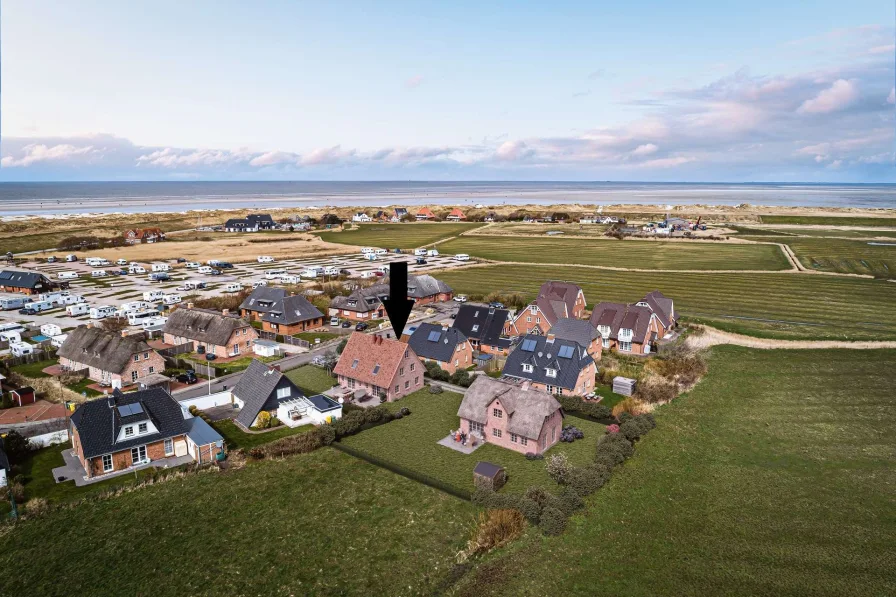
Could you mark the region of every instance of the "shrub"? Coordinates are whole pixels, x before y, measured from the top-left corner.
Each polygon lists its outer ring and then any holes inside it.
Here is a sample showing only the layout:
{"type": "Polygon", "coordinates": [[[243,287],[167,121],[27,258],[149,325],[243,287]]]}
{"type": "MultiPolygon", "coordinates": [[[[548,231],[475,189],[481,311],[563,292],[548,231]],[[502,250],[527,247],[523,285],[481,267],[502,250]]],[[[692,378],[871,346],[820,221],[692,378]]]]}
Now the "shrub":
{"type": "Polygon", "coordinates": [[[577,492],[566,486],[557,497],[560,511],[566,516],[570,516],[578,510],[584,507],[584,502],[577,492]]]}
{"type": "Polygon", "coordinates": [[[411,412],[409,408],[407,407],[402,407],[398,412],[404,416],[407,416],[411,414],[411,412]]]}
{"type": "Polygon", "coordinates": [[[429,393],[434,394],[439,394],[443,393],[443,389],[441,386],[437,385],[430,385],[429,388],[429,393]]]}
{"type": "Polygon", "coordinates": [[[547,460],[545,464],[546,471],[553,481],[561,485],[566,483],[569,475],[572,468],[565,453],[552,454],[547,460]]]}
{"type": "Polygon", "coordinates": [[[618,420],[620,425],[634,419],[634,416],[630,412],[624,411],[619,413],[618,420]]]}
{"type": "Polygon", "coordinates": [[[278,427],[281,423],[281,422],[278,417],[274,416],[270,416],[269,427],[272,427],[270,428],[278,427]]]}
{"type": "Polygon", "coordinates": [[[20,464],[26,460],[34,449],[34,446],[30,440],[16,431],[11,431],[3,438],[4,446],[4,450],[11,464],[16,465],[20,464]]]}
{"type": "Polygon", "coordinates": [[[188,410],[190,414],[194,416],[194,417],[198,415],[199,410],[196,405],[191,405],[188,410]]]}
{"type": "Polygon", "coordinates": [[[640,438],[641,434],[641,426],[635,419],[631,419],[620,425],[620,434],[625,436],[629,441],[633,442],[640,438]]]}
{"type": "Polygon", "coordinates": [[[611,409],[604,405],[599,403],[586,403],[582,405],[582,413],[596,419],[607,419],[611,417],[612,413],[611,409]]]}
{"type": "Polygon", "coordinates": [[[676,382],[666,378],[655,375],[650,375],[639,383],[635,392],[635,396],[642,401],[652,404],[663,403],[671,401],[678,393],[679,388],[676,382]]]}
{"type": "Polygon", "coordinates": [[[463,553],[464,557],[486,552],[505,545],[521,536],[525,527],[525,519],[520,511],[513,509],[495,509],[480,513],[478,522],[466,549],[463,553]]]}
{"type": "Polygon", "coordinates": [[[560,436],[560,441],[563,442],[571,443],[578,439],[584,439],[584,433],[579,429],[573,426],[567,426],[562,428],[560,436]]]}
{"type": "Polygon", "coordinates": [[[542,507],[537,502],[532,499],[525,497],[519,501],[520,510],[524,517],[532,524],[538,524],[540,519],[542,507]]]}
{"type": "Polygon", "coordinates": [[[24,501],[25,494],[24,485],[20,482],[14,482],[9,486],[9,490],[16,502],[20,503],[24,501]]]}
{"type": "Polygon", "coordinates": [[[336,433],[331,425],[321,425],[318,429],[319,434],[323,445],[328,446],[334,442],[336,438],[336,433]]]}
{"type": "Polygon", "coordinates": [[[401,419],[405,416],[400,412],[398,412],[394,414],[394,418],[397,419],[401,419]]]}
{"type": "Polygon", "coordinates": [[[364,410],[351,411],[333,423],[333,427],[336,433],[337,438],[355,434],[359,432],[366,421],[367,416],[364,410]]]}
{"type": "Polygon", "coordinates": [[[542,460],[544,459],[544,455],[539,453],[527,452],[524,456],[529,460],[542,460]]]}
{"type": "Polygon", "coordinates": [[[367,409],[365,413],[365,419],[367,423],[373,423],[381,421],[384,417],[383,406],[381,405],[374,408],[367,409]]]}
{"type": "Polygon", "coordinates": [[[254,427],[258,429],[265,429],[270,427],[272,417],[268,411],[262,410],[258,415],[254,427]]]}
{"type": "Polygon", "coordinates": [[[249,455],[254,459],[262,459],[265,457],[265,453],[261,447],[254,447],[249,450],[249,455]]]}
{"type": "Polygon", "coordinates": [[[619,432],[620,428],[618,424],[611,424],[605,428],[605,434],[614,434],[619,432]]]}
{"type": "Polygon", "coordinates": [[[638,419],[644,422],[649,429],[653,429],[656,428],[656,423],[655,418],[652,413],[644,413],[640,415],[639,414],[638,419]]]}
{"type": "Polygon", "coordinates": [[[609,475],[604,473],[607,469],[603,467],[590,466],[582,468],[575,468],[570,475],[568,486],[580,496],[584,497],[597,491],[606,481],[609,475]]]}
{"type": "Polygon", "coordinates": [[[603,450],[607,450],[611,452],[617,451],[622,455],[623,460],[633,455],[634,451],[633,447],[630,441],[621,432],[614,434],[608,434],[601,437],[598,441],[597,449],[599,453],[603,450]]]}
{"type": "Polygon", "coordinates": [[[654,361],[653,366],[659,374],[667,379],[683,385],[691,385],[701,378],[707,371],[706,362],[700,354],[692,351],[682,345],[678,345],[665,353],[661,358],[654,361]]]}
{"type": "Polygon", "coordinates": [[[626,412],[634,415],[640,413],[643,409],[642,404],[634,398],[629,397],[624,399],[615,405],[612,410],[612,416],[617,417],[618,418],[621,413],[626,412]]]}
{"type": "Polygon", "coordinates": [[[495,493],[491,490],[486,488],[481,487],[477,487],[471,496],[471,501],[476,505],[480,506],[487,507],[491,499],[491,496],[495,493]]]}
{"type": "Polygon", "coordinates": [[[562,534],[566,528],[567,518],[559,509],[551,506],[544,509],[541,514],[540,522],[540,526],[544,534],[554,536],[562,534]]]}
{"type": "Polygon", "coordinates": [[[602,450],[598,450],[594,461],[594,465],[599,466],[605,467],[611,470],[617,463],[616,459],[613,455],[609,454],[602,450]]]}
{"type": "Polygon", "coordinates": [[[253,449],[250,453],[259,448],[264,456],[273,457],[284,456],[296,454],[308,453],[320,448],[323,444],[322,434],[316,429],[309,432],[288,436],[264,445],[253,449]]]}
{"type": "Polygon", "coordinates": [[[47,499],[40,497],[29,499],[25,506],[25,512],[29,515],[40,515],[49,511],[50,507],[47,499]]]}

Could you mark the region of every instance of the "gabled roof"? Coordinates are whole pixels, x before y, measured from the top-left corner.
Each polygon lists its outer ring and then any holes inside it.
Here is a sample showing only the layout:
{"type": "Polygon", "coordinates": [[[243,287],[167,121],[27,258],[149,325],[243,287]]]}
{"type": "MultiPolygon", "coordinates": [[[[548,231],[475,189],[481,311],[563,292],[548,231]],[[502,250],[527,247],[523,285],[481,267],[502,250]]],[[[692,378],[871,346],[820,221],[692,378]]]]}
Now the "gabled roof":
{"type": "Polygon", "coordinates": [[[467,389],[457,414],[461,418],[485,424],[488,419],[490,405],[497,399],[508,416],[507,427],[508,432],[532,439],[538,439],[546,419],[562,407],[559,402],[547,392],[530,388],[524,388],[517,384],[503,380],[498,380],[482,375],[477,377],[471,386],[467,389]]]}
{"type": "Polygon", "coordinates": [[[578,295],[582,292],[581,288],[577,285],[572,283],[560,281],[547,281],[541,286],[536,301],[541,309],[545,311],[543,304],[551,306],[556,319],[572,316],[578,295]]]}
{"type": "Polygon", "coordinates": [[[509,311],[504,309],[496,309],[481,305],[465,304],[459,308],[452,327],[456,328],[462,332],[467,338],[476,340],[483,344],[494,346],[499,345],[505,324],[509,317],[509,311]]]}
{"type": "Polygon", "coordinates": [[[405,208],[395,208],[395,215],[400,218],[401,217],[408,215],[408,210],[405,208]]]}
{"type": "Polygon", "coordinates": [[[664,327],[668,328],[677,319],[677,315],[674,311],[674,304],[673,300],[667,297],[657,290],[645,294],[645,297],[638,303],[645,303],[648,308],[655,314],[664,327]]]}
{"type": "Polygon", "coordinates": [[[225,346],[235,330],[249,327],[249,323],[235,315],[224,315],[216,311],[194,308],[180,308],[170,313],[163,329],[164,333],[218,346],[225,346]]]}
{"type": "Polygon", "coordinates": [[[452,293],[451,287],[430,275],[426,274],[425,275],[409,276],[408,281],[408,290],[407,292],[408,298],[424,298],[444,293],[452,293]]]}
{"type": "Polygon", "coordinates": [[[82,403],[72,415],[70,420],[78,432],[85,459],[120,451],[170,438],[187,433],[190,427],[186,421],[180,404],[164,389],[156,387],[125,394],[116,389],[111,396],[82,403]],[[135,436],[122,441],[116,441],[122,426],[136,423],[147,420],[151,421],[158,431],[152,434],[135,436]],[[139,405],[139,411],[133,414],[128,414],[126,407],[130,405],[139,405]]]}
{"type": "Polygon", "coordinates": [[[602,326],[608,326],[610,330],[609,338],[617,341],[619,329],[633,329],[633,341],[642,342],[649,328],[652,311],[646,307],[619,303],[601,302],[595,307],[589,320],[598,330],[602,326]]]}
{"type": "Polygon", "coordinates": [[[369,287],[357,289],[348,296],[338,296],[331,299],[330,308],[339,309],[365,313],[376,310],[380,306],[381,302],[379,297],[389,295],[389,286],[385,284],[376,284],[369,287]]]}
{"type": "Polygon", "coordinates": [[[233,395],[243,401],[243,406],[236,418],[237,422],[247,428],[251,427],[262,408],[266,410],[276,408],[277,403],[276,390],[282,387],[290,387],[290,397],[294,398],[303,396],[302,392],[286,377],[278,370],[254,359],[243,373],[239,381],[232,391],[233,395]]]}
{"type": "Polygon", "coordinates": [[[430,323],[421,323],[410,337],[408,343],[417,355],[422,358],[431,359],[442,362],[451,362],[457,346],[466,342],[467,338],[457,329],[453,327],[447,328],[430,323]]]}
{"type": "Polygon", "coordinates": [[[242,309],[265,313],[271,310],[275,305],[279,301],[287,295],[286,289],[264,286],[260,286],[255,288],[249,296],[244,299],[240,306],[241,311],[242,309]]]}
{"type": "Polygon", "coordinates": [[[553,325],[548,334],[553,334],[556,338],[575,342],[582,346],[587,348],[598,336],[597,330],[589,321],[570,318],[561,318],[553,325]]]}
{"type": "Polygon", "coordinates": [[[574,390],[581,370],[593,362],[592,358],[584,347],[575,342],[555,338],[553,342],[545,336],[530,334],[523,337],[513,351],[509,354],[502,373],[506,376],[574,390]],[[556,377],[547,377],[547,368],[556,370],[556,377]],[[532,366],[532,372],[524,371],[523,364],[532,366]]]}
{"type": "Polygon", "coordinates": [[[124,371],[134,354],[146,352],[156,353],[154,349],[149,346],[140,335],[130,336],[123,336],[119,333],[108,331],[98,327],[89,328],[82,325],[69,332],[66,339],[58,350],[58,356],[104,371],[119,374],[124,371]]]}
{"type": "Polygon", "coordinates": [[[48,286],[52,284],[49,278],[42,274],[34,272],[29,272],[14,270],[2,270],[0,273],[0,285],[11,287],[33,289],[37,289],[44,285],[48,286]]]}
{"type": "Polygon", "coordinates": [[[396,340],[357,332],[353,332],[349,338],[345,348],[334,370],[335,375],[342,375],[366,383],[384,388],[388,387],[395,375],[407,349],[416,359],[416,354],[408,345],[396,340]]]}
{"type": "Polygon", "coordinates": [[[262,315],[261,320],[273,323],[288,325],[299,323],[306,321],[322,318],[323,314],[311,303],[301,295],[292,295],[283,298],[270,310],[262,315]]]}
{"type": "Polygon", "coordinates": [[[417,212],[417,216],[424,216],[428,217],[433,218],[435,217],[434,213],[427,207],[423,207],[417,212]]]}
{"type": "Polygon", "coordinates": [[[466,217],[463,211],[456,207],[451,210],[451,211],[448,216],[450,218],[454,218],[465,219],[466,217]]]}

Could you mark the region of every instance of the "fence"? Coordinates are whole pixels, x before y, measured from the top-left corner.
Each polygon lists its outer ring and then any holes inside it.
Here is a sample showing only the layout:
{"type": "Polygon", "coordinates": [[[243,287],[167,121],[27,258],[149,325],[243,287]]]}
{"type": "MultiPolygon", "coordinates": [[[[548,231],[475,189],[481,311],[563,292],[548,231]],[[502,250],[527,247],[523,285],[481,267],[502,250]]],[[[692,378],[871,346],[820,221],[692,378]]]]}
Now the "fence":
{"type": "Polygon", "coordinates": [[[472,496],[470,491],[466,491],[431,476],[409,469],[388,461],[383,460],[366,452],[350,447],[339,442],[333,442],[332,447],[347,454],[366,461],[370,463],[417,482],[419,482],[463,500],[468,501],[472,501],[472,496]]]}
{"type": "Polygon", "coordinates": [[[157,353],[164,357],[173,357],[177,355],[194,352],[194,344],[191,342],[180,344],[170,348],[158,349],[157,353]]]}
{"type": "Polygon", "coordinates": [[[13,367],[18,365],[27,364],[50,359],[55,358],[55,351],[50,349],[44,349],[26,355],[15,357],[9,357],[4,360],[4,363],[9,367],[13,367]]]}
{"type": "Polygon", "coordinates": [[[217,367],[213,364],[190,361],[173,356],[164,356],[166,369],[192,369],[198,374],[205,375],[212,379],[216,378],[218,374],[217,367]]]}
{"type": "Polygon", "coordinates": [[[274,332],[260,330],[256,330],[260,339],[283,343],[289,345],[298,346],[304,348],[310,348],[311,345],[308,341],[287,335],[280,335],[274,332]]]}

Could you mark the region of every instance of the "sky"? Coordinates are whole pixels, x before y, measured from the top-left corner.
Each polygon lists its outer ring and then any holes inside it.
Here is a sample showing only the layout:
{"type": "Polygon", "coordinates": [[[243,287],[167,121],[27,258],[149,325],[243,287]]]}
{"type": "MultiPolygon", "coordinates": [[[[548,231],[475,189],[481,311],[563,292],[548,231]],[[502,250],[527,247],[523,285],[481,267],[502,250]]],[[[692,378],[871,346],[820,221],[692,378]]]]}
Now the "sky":
{"type": "Polygon", "coordinates": [[[885,0],[709,2],[435,2],[163,1],[155,2],[4,0],[0,9],[0,181],[89,180],[560,180],[894,182],[895,5],[885,0]]]}

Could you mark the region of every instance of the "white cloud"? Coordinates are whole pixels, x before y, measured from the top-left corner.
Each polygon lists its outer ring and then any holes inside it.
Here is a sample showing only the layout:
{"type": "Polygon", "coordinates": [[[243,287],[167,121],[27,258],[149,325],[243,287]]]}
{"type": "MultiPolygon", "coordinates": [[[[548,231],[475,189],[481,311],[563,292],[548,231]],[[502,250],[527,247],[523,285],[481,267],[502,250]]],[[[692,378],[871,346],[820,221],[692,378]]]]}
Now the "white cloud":
{"type": "Polygon", "coordinates": [[[649,155],[655,153],[659,149],[658,146],[652,143],[649,143],[640,145],[631,152],[631,155],[636,156],[644,156],[649,155]]]}
{"type": "Polygon", "coordinates": [[[3,167],[25,167],[42,162],[64,162],[93,153],[94,146],[79,147],[69,144],[60,144],[49,146],[45,144],[31,144],[24,147],[22,153],[19,157],[9,156],[3,157],[0,163],[3,167]]]}
{"type": "Polygon", "coordinates": [[[257,167],[271,166],[291,163],[295,164],[299,159],[297,155],[289,152],[277,151],[270,151],[253,158],[249,161],[249,165],[257,167]]]}
{"type": "Polygon", "coordinates": [[[405,87],[411,89],[419,87],[424,81],[424,76],[418,74],[411,77],[405,81],[405,87]]]}
{"type": "Polygon", "coordinates": [[[873,47],[867,50],[867,54],[871,55],[892,54],[896,51],[896,45],[892,44],[887,45],[882,45],[873,47]]]}
{"type": "Polygon", "coordinates": [[[842,110],[853,104],[859,98],[859,91],[857,85],[854,81],[850,81],[843,79],[839,79],[834,82],[830,88],[821,91],[814,98],[804,101],[797,110],[798,113],[815,114],[826,114],[842,110]]]}
{"type": "Polygon", "coordinates": [[[312,165],[334,164],[355,156],[357,152],[354,150],[342,150],[340,145],[327,148],[319,148],[314,150],[308,154],[301,157],[300,164],[314,166],[312,165]]]}
{"type": "Polygon", "coordinates": [[[506,141],[499,146],[495,152],[495,158],[502,161],[511,162],[520,161],[533,156],[535,152],[522,141],[506,141]]]}
{"type": "Polygon", "coordinates": [[[896,104],[896,87],[892,88],[887,98],[887,103],[893,105],[891,104],[896,104]]]}

